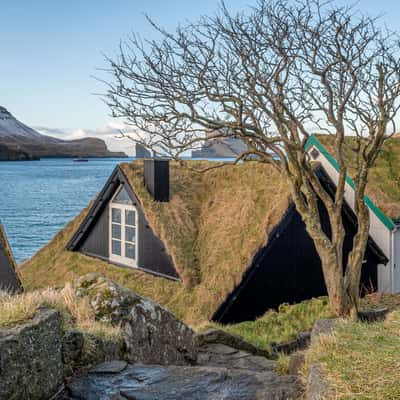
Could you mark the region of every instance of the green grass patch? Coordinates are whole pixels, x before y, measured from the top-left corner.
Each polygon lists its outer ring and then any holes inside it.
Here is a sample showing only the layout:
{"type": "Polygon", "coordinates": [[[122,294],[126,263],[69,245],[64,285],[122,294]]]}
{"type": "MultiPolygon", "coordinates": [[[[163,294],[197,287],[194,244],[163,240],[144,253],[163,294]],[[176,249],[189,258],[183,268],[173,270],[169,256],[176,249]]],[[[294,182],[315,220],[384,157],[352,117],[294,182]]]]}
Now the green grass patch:
{"type": "Polygon", "coordinates": [[[358,322],[344,321],[339,324],[334,335],[321,337],[320,343],[312,346],[308,352],[304,375],[311,364],[317,362],[321,363],[329,383],[336,392],[336,399],[382,399],[389,400],[400,399],[400,310],[395,310],[387,317],[386,321],[369,324],[358,322]]]}
{"type": "Polygon", "coordinates": [[[212,324],[206,326],[222,329],[233,334],[239,335],[247,341],[255,345],[270,351],[272,343],[277,343],[293,339],[297,336],[299,332],[310,330],[317,319],[326,318],[331,316],[327,297],[323,297],[309,300],[293,305],[284,304],[280,306],[278,311],[271,310],[256,320],[244,322],[238,324],[226,325],[212,324]]]}

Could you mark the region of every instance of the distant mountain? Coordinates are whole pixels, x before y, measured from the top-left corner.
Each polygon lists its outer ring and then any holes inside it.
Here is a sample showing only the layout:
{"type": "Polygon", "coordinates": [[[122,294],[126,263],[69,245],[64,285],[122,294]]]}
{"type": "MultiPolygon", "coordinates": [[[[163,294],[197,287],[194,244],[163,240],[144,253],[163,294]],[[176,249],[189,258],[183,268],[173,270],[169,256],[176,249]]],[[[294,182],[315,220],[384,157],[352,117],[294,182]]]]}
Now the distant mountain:
{"type": "Polygon", "coordinates": [[[138,143],[135,143],[135,155],[136,159],[143,158],[149,158],[151,157],[151,153],[147,148],[142,145],[138,143]]]}
{"type": "Polygon", "coordinates": [[[206,135],[207,139],[201,149],[192,151],[192,157],[197,158],[235,158],[240,154],[248,149],[247,145],[241,140],[237,138],[229,137],[219,137],[213,138],[213,136],[218,135],[218,131],[209,131],[206,135]]]}
{"type": "Polygon", "coordinates": [[[68,141],[49,136],[43,135],[19,121],[5,108],[0,106],[0,161],[9,160],[23,160],[36,159],[42,157],[124,157],[127,155],[122,152],[112,152],[108,150],[104,141],[97,138],[86,138],[68,141]]]}

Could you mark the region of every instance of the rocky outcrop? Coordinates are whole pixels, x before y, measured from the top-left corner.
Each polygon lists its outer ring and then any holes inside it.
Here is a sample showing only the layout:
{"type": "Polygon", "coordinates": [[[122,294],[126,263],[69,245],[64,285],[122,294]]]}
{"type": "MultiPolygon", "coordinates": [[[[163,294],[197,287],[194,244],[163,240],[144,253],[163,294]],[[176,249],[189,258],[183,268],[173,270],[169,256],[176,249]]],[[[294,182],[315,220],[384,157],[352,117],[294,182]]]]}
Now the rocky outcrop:
{"type": "Polygon", "coordinates": [[[307,380],[306,400],[325,400],[334,399],[334,392],[326,380],[323,373],[322,368],[320,364],[313,364],[309,368],[307,380]]]}
{"type": "Polygon", "coordinates": [[[202,367],[194,367],[127,365],[113,363],[110,369],[107,365],[98,367],[86,376],[71,382],[67,385],[67,390],[59,399],[67,400],[86,399],[96,399],[109,400],[113,399],[126,400],[205,400],[218,399],[225,400],[287,400],[300,398],[301,387],[297,379],[292,376],[281,376],[269,371],[263,372],[257,372],[224,368],[202,367]]]}
{"type": "Polygon", "coordinates": [[[14,400],[19,399],[41,400],[46,399],[55,393],[63,381],[63,371],[61,341],[61,321],[60,314],[55,310],[41,309],[33,319],[15,328],[0,331],[0,399],[14,400]]]}
{"type": "MultiPolygon", "coordinates": [[[[319,400],[324,399],[328,400],[334,398],[334,392],[324,376],[321,364],[315,363],[310,366],[308,370],[305,396],[306,400],[319,400]]],[[[321,335],[331,335],[334,331],[335,327],[338,322],[338,319],[321,319],[316,321],[311,332],[311,345],[317,345],[321,335]]]]}
{"type": "Polygon", "coordinates": [[[19,149],[17,148],[13,148],[4,144],[0,144],[0,161],[28,161],[37,160],[40,158],[38,157],[33,155],[24,150],[19,149]]]}
{"type": "Polygon", "coordinates": [[[121,325],[123,332],[123,339],[125,347],[125,358],[131,362],[136,362],[167,365],[182,365],[194,363],[196,356],[196,344],[194,338],[194,332],[186,325],[180,321],[169,311],[147,299],[142,298],[128,289],[121,287],[109,279],[93,273],[79,279],[74,288],[77,295],[88,299],[97,319],[116,325],[121,325]]]}
{"type": "Polygon", "coordinates": [[[230,369],[242,369],[250,371],[262,372],[269,371],[275,371],[276,367],[276,362],[266,358],[266,357],[254,355],[244,351],[222,344],[216,344],[203,345],[199,350],[196,364],[198,365],[216,367],[226,367],[230,369]]]}
{"type": "Polygon", "coordinates": [[[364,310],[359,312],[358,316],[361,321],[371,323],[384,320],[390,311],[391,310],[387,307],[383,307],[381,308],[364,310]]]}
{"type": "Polygon", "coordinates": [[[0,331],[0,399],[20,400],[59,399],[93,399],[180,400],[187,399],[208,400],[215,399],[244,400],[267,399],[298,399],[303,389],[297,376],[279,375],[276,371],[276,362],[263,356],[262,351],[234,336],[225,335],[218,331],[212,331],[196,336],[190,328],[175,318],[169,311],[104,277],[97,274],[90,274],[79,279],[74,286],[74,293],[90,306],[96,318],[106,323],[121,326],[124,334],[109,339],[80,331],[69,327],[70,319],[62,320],[59,312],[40,308],[34,318],[15,328],[0,331]],[[219,342],[224,341],[232,346],[219,342]]]}
{"type": "Polygon", "coordinates": [[[306,349],[310,344],[311,333],[308,331],[300,332],[295,339],[287,341],[280,343],[271,343],[272,352],[277,355],[282,353],[288,355],[292,353],[297,351],[306,349]]]}
{"type": "Polygon", "coordinates": [[[195,338],[197,347],[206,346],[210,344],[223,344],[239,350],[242,350],[249,353],[257,356],[270,357],[271,355],[268,351],[260,348],[244,340],[240,337],[236,335],[223,331],[219,329],[209,329],[209,330],[195,334],[195,338]]]}

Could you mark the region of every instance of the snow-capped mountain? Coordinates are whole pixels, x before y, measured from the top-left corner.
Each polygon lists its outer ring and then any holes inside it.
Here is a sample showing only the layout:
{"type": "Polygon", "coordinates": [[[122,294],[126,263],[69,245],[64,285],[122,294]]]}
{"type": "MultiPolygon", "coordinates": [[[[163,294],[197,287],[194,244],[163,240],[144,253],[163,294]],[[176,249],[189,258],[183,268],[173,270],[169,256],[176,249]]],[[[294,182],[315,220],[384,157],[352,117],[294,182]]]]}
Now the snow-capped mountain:
{"type": "Polygon", "coordinates": [[[17,138],[15,137],[27,138],[35,140],[40,140],[42,135],[33,129],[24,124],[19,121],[4,107],[0,106],[0,138],[17,138]]]}
{"type": "Polygon", "coordinates": [[[86,138],[68,141],[41,134],[18,120],[5,108],[0,105],[0,160],[23,160],[44,157],[122,157],[127,155],[120,152],[110,152],[103,140],[96,138],[86,138]]]}

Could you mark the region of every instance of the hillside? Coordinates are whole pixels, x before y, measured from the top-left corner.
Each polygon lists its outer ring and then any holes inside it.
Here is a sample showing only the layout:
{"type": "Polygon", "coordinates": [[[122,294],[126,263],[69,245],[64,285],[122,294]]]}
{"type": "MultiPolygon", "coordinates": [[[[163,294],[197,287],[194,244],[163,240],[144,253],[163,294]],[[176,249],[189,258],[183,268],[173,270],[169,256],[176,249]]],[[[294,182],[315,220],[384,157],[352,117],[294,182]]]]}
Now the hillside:
{"type": "Polygon", "coordinates": [[[44,135],[43,135],[19,121],[5,108],[0,106],[0,161],[25,160],[36,159],[42,157],[124,157],[127,155],[122,152],[112,152],[108,150],[104,141],[97,138],[89,138],[67,141],[44,135]]]}

